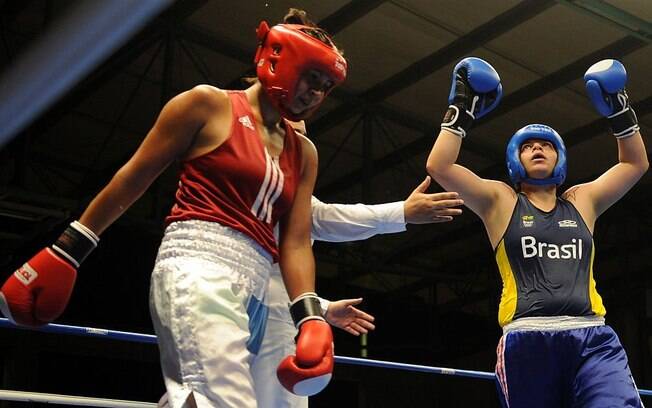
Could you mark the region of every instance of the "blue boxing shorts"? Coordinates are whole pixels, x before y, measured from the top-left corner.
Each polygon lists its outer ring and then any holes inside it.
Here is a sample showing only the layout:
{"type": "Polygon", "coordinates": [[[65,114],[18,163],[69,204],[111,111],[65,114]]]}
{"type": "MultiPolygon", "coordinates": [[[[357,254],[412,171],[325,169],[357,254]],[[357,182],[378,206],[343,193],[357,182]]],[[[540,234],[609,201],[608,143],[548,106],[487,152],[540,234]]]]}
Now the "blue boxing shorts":
{"type": "Polygon", "coordinates": [[[497,349],[496,379],[499,397],[504,408],[575,408],[644,407],[629,368],[626,354],[616,334],[611,327],[605,325],[602,317],[562,317],[535,317],[518,319],[505,327],[497,349]]]}

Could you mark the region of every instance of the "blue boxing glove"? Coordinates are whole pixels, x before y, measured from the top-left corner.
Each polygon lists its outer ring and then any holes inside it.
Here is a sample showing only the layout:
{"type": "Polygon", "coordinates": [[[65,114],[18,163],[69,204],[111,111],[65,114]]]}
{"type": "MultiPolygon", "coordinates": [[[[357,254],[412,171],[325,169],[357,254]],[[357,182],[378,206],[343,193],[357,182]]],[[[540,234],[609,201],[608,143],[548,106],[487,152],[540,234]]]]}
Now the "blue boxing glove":
{"type": "Polygon", "coordinates": [[[584,76],[586,87],[589,97],[600,114],[606,117],[609,121],[615,136],[618,138],[625,138],[633,135],[640,129],[636,115],[630,105],[625,86],[627,79],[627,74],[625,68],[619,61],[611,59],[605,59],[591,66],[586,72],[584,76]]]}
{"type": "Polygon", "coordinates": [[[490,64],[480,58],[468,57],[458,63],[453,71],[451,90],[449,96],[449,107],[443,119],[441,127],[447,129],[461,137],[465,137],[474,120],[480,118],[488,113],[497,106],[502,96],[502,87],[498,73],[490,64]]]}

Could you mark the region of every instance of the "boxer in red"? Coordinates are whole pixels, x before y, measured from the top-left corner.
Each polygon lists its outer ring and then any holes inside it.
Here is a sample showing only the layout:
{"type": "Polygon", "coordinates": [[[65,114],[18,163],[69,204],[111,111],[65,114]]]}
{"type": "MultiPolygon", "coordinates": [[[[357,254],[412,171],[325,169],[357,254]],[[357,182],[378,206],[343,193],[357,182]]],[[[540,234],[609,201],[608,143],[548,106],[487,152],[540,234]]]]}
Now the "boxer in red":
{"type": "Polygon", "coordinates": [[[87,207],[78,221],[73,222],[52,247],[43,249],[10,277],[1,289],[0,308],[7,317],[22,325],[41,325],[56,319],[63,311],[73,288],[78,266],[97,244],[101,233],[129,208],[172,161],[179,160],[182,166],[175,203],[166,221],[167,225],[152,276],[150,302],[153,321],[158,336],[162,367],[167,390],[166,404],[173,407],[256,407],[256,402],[250,366],[261,339],[267,315],[266,294],[272,263],[279,261],[292,306],[290,311],[299,330],[296,354],[283,361],[279,374],[285,385],[302,394],[314,394],[327,386],[333,366],[333,341],[330,327],[324,320],[315,291],[314,262],[311,246],[311,197],[317,171],[317,153],[310,140],[294,132],[285,119],[296,121],[310,117],[320,106],[330,91],[345,80],[347,63],[327,33],[312,24],[301,10],[291,10],[287,20],[301,23],[270,26],[263,21],[257,29],[258,47],[255,58],[258,81],[244,91],[227,91],[203,84],[176,96],[167,103],[137,151],[87,207]],[[281,231],[278,245],[273,230],[278,222],[281,231]]]}

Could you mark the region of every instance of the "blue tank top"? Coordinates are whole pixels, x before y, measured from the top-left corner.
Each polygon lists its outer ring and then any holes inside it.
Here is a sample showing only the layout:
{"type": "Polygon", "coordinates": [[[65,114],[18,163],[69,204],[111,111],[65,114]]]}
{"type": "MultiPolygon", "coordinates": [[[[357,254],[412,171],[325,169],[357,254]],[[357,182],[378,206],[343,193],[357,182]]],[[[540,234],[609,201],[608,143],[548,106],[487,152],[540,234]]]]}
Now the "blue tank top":
{"type": "Polygon", "coordinates": [[[538,316],[604,316],[606,312],[600,296],[597,292],[593,272],[594,246],[591,233],[575,207],[565,199],[557,197],[555,208],[549,212],[542,211],[534,206],[523,193],[519,193],[511,219],[505,232],[494,252],[503,283],[503,288],[499,310],[499,324],[503,326],[518,318],[538,316]]]}

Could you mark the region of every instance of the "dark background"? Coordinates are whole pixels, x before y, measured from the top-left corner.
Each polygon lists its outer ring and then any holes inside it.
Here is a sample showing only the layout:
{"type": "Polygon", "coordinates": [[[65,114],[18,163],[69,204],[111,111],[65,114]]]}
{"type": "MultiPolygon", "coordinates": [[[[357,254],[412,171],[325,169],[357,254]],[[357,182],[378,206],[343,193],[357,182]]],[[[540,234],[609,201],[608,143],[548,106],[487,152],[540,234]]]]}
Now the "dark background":
{"type": "MultiPolygon", "coordinates": [[[[451,69],[462,57],[473,55],[489,60],[501,75],[505,93],[501,106],[477,124],[463,143],[460,162],[483,177],[506,181],[504,147],[513,132],[527,123],[547,123],[558,130],[568,145],[569,171],[566,186],[592,180],[617,161],[616,146],[605,121],[598,116],[584,94],[582,75],[590,65],[604,58],[619,58],[629,70],[628,91],[647,143],[652,123],[652,88],[648,82],[652,66],[652,5],[643,0],[583,1],[469,1],[419,0],[253,1],[181,0],[162,13],[0,151],[0,271],[2,280],[42,246],[50,244],[89,202],[136,149],[169,97],[203,82],[224,88],[241,88],[239,78],[251,72],[255,43],[254,29],[262,18],[277,23],[291,5],[306,9],[318,24],[330,31],[350,62],[346,85],[334,91],[315,118],[308,121],[308,131],[320,154],[320,177],[314,194],[324,202],[377,203],[404,199],[425,176],[425,163],[447,103],[451,69]]],[[[364,308],[377,316],[377,330],[368,336],[365,351],[370,358],[492,372],[495,346],[501,334],[496,317],[501,285],[493,254],[479,219],[465,208],[465,214],[449,224],[409,227],[406,233],[375,237],[363,243],[315,243],[319,293],[332,299],[364,296],[364,308]]],[[[0,329],[1,388],[20,390],[147,401],[157,401],[163,391],[155,346],[6,329],[0,329]]],[[[175,187],[176,167],[165,172],[133,207],[103,235],[100,246],[82,266],[70,305],[57,323],[152,333],[147,302],[149,277],[175,187]]],[[[596,226],[595,275],[608,312],[607,321],[617,330],[629,356],[634,377],[641,388],[652,389],[651,340],[652,295],[650,277],[650,174],[601,217],[596,226]]],[[[498,407],[493,383],[485,380],[338,365],[331,386],[311,402],[311,407],[498,407]]],[[[3,71],[78,3],[71,0],[0,1],[0,60],[3,71]]],[[[361,356],[360,340],[337,331],[336,354],[361,356]]],[[[30,406],[2,402],[0,406],[30,406]]]]}

